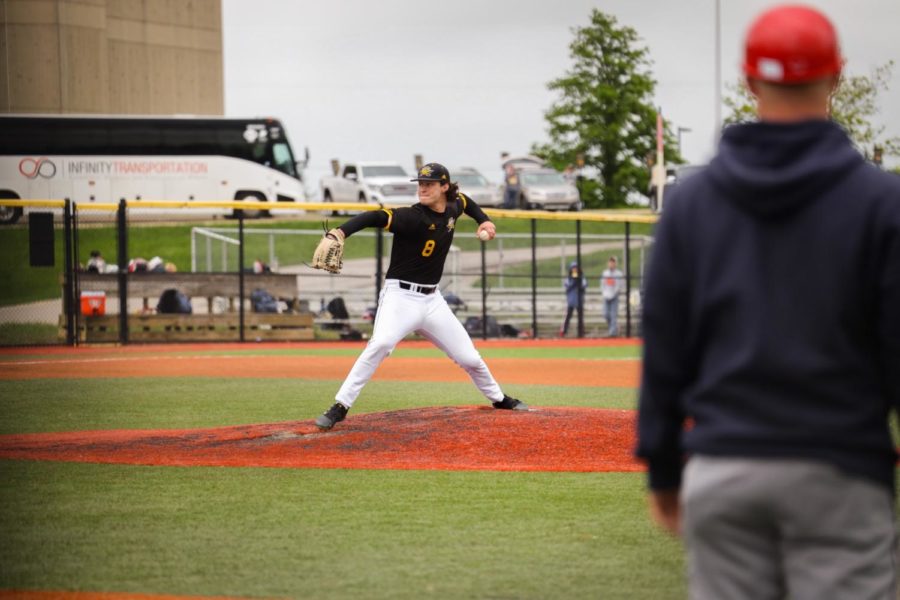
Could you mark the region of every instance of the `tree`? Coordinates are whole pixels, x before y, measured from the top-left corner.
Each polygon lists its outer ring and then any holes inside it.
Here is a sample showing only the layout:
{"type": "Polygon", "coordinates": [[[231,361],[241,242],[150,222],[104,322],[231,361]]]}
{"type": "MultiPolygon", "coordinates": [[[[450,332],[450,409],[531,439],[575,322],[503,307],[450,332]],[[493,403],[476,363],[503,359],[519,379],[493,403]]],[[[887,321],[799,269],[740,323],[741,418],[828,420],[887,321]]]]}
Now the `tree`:
{"type": "MultiPolygon", "coordinates": [[[[846,130],[850,138],[867,158],[880,159],[881,155],[900,156],[900,136],[885,137],[885,127],[874,125],[872,119],[878,112],[878,94],[888,89],[894,63],[891,61],[873,70],[871,76],[843,75],[831,103],[832,118],[846,130]]],[[[729,94],[723,102],[731,112],[725,119],[725,124],[748,122],[756,119],[755,100],[744,82],[728,86],[729,94]]]]}
{"type": "MultiPolygon", "coordinates": [[[[574,64],[564,76],[550,82],[547,89],[560,92],[560,97],[545,113],[550,143],[532,145],[532,152],[558,169],[583,162],[582,197],[588,207],[623,205],[630,190],[647,193],[649,178],[648,158],[656,156],[656,110],[652,101],[656,83],[651,74],[647,48],[638,46],[639,38],[635,29],[618,25],[616,18],[593,9],[589,26],[573,29],[574,39],[570,45],[570,55],[574,64]]],[[[667,163],[683,162],[677,151],[674,137],[667,127],[664,138],[667,163]]]]}

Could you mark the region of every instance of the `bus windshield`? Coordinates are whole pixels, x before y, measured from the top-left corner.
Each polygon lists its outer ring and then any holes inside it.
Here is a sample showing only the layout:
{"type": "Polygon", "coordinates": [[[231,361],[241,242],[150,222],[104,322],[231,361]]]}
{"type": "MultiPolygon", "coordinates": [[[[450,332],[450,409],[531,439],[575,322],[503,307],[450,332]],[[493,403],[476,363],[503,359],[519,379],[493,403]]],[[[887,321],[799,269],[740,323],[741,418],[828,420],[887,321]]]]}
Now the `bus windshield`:
{"type": "Polygon", "coordinates": [[[289,145],[285,142],[276,142],[272,144],[272,167],[277,170],[293,177],[298,176],[294,159],[289,145]]]}

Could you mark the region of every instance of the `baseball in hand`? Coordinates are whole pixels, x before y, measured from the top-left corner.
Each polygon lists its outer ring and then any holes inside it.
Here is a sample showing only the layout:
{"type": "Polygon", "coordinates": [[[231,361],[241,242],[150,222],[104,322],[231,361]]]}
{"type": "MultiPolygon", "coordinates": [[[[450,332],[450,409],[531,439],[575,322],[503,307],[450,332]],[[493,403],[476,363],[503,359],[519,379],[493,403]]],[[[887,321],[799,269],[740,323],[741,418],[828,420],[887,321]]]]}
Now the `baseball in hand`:
{"type": "Polygon", "coordinates": [[[483,241],[489,241],[490,237],[490,234],[488,230],[484,229],[478,233],[478,235],[479,239],[483,241]]]}

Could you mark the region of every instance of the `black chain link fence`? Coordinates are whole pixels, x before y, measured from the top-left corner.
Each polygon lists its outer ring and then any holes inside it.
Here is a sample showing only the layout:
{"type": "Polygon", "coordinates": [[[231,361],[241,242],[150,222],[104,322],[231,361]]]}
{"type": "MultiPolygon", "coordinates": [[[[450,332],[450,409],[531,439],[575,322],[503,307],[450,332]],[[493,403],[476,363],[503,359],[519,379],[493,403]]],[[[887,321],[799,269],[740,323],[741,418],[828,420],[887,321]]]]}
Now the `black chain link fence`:
{"type": "MultiPolygon", "coordinates": [[[[18,224],[0,228],[0,276],[9,283],[0,289],[0,346],[108,343],[228,342],[364,338],[371,330],[378,295],[389,260],[391,236],[372,229],[356,234],[348,244],[345,270],[337,277],[305,266],[321,234],[321,217],[311,213],[297,221],[244,219],[240,211],[234,219],[199,220],[146,208],[132,209],[124,201],[115,206],[66,203],[64,208],[32,208],[18,224]]],[[[646,229],[635,237],[628,222],[614,224],[620,234],[598,234],[594,223],[575,220],[551,233],[542,218],[531,218],[519,234],[502,234],[493,241],[482,245],[461,222],[441,285],[442,292],[473,337],[557,337],[565,315],[566,303],[562,285],[570,262],[578,262],[590,284],[570,322],[569,337],[600,337],[606,333],[599,279],[609,256],[616,256],[625,274],[619,321],[620,336],[639,336],[641,280],[651,244],[646,229]]]]}

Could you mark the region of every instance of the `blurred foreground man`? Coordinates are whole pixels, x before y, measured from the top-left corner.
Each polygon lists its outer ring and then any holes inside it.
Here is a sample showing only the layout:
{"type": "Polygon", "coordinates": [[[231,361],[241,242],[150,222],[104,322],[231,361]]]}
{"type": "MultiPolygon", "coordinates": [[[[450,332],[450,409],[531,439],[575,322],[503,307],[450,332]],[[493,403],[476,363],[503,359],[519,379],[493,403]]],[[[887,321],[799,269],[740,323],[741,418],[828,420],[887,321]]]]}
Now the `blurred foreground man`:
{"type": "Polygon", "coordinates": [[[843,62],[834,28],[823,14],[803,6],[780,6],[763,13],[751,26],[746,39],[744,73],[757,102],[759,121],[725,129],[718,154],[705,171],[681,183],[665,204],[646,284],[644,369],[640,396],[638,456],[648,463],[651,511],[662,527],[685,536],[692,599],[895,599],[895,525],[893,496],[896,456],[888,425],[890,411],[900,406],[900,180],[865,163],[842,129],[829,119],[829,98],[838,83],[843,62]]]}

